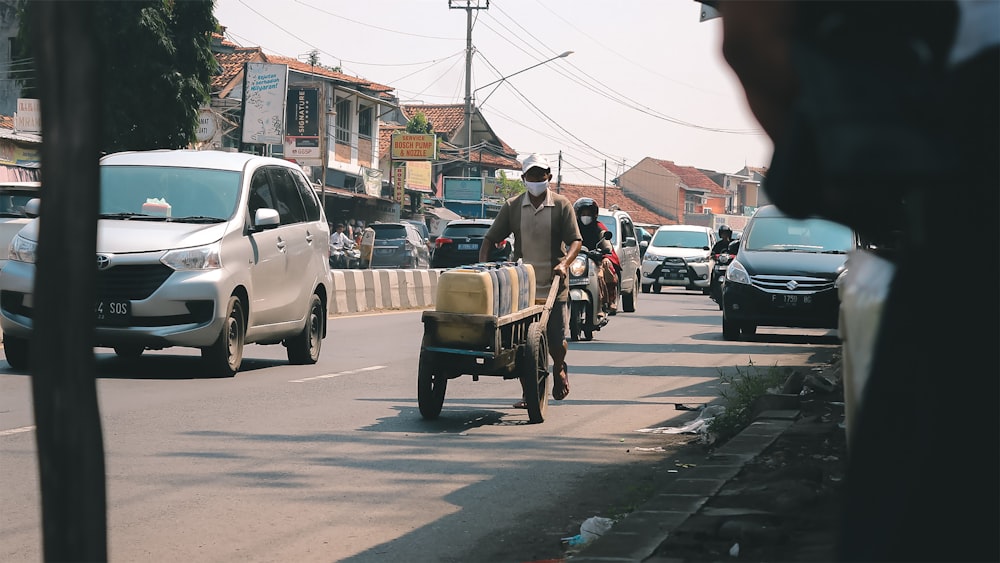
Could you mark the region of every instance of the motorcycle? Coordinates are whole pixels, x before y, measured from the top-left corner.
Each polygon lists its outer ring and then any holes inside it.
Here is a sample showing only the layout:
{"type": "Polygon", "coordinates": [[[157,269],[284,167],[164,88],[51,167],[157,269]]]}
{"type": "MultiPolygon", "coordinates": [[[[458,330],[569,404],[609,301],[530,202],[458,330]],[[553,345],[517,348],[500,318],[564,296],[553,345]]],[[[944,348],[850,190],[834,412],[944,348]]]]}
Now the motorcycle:
{"type": "Polygon", "coordinates": [[[349,242],[341,246],[335,246],[331,247],[329,262],[331,269],[355,269],[360,268],[360,251],[353,242],[349,242]]]}
{"type": "Polygon", "coordinates": [[[715,264],[712,271],[710,286],[710,296],[712,300],[716,302],[720,310],[723,310],[722,295],[722,290],[725,280],[729,264],[735,259],[738,247],[738,243],[734,241],[725,252],[714,254],[715,264]]]}
{"type": "Polygon", "coordinates": [[[609,323],[608,311],[604,308],[600,293],[600,284],[598,278],[601,274],[600,265],[604,255],[599,250],[588,251],[584,247],[569,268],[569,320],[570,336],[572,341],[579,341],[582,335],[584,340],[592,340],[594,331],[598,331],[609,323]]]}

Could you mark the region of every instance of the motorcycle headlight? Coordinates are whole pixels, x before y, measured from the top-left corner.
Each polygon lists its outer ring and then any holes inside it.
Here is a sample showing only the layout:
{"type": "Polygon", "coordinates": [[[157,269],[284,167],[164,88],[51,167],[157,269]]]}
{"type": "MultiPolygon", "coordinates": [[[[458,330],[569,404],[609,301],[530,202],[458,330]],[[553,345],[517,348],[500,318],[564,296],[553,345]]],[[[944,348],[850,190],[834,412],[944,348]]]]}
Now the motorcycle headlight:
{"type": "Polygon", "coordinates": [[[695,256],[697,257],[686,258],[685,261],[690,264],[695,263],[705,263],[709,261],[709,256],[695,256]]]}
{"type": "Polygon", "coordinates": [[[37,255],[37,243],[17,235],[10,244],[8,249],[9,259],[27,263],[35,263],[37,255]]]}
{"type": "Polygon", "coordinates": [[[569,268],[569,271],[572,276],[582,276],[586,274],[587,270],[587,265],[586,260],[588,259],[584,256],[577,256],[569,268]]]}
{"type": "Polygon", "coordinates": [[[726,283],[736,283],[748,285],[751,283],[750,278],[746,270],[738,260],[733,260],[728,267],[726,274],[726,283]]]}
{"type": "Polygon", "coordinates": [[[159,261],[172,269],[180,271],[191,270],[208,270],[221,268],[220,243],[217,242],[212,244],[199,247],[174,250],[167,252],[159,261]]]}

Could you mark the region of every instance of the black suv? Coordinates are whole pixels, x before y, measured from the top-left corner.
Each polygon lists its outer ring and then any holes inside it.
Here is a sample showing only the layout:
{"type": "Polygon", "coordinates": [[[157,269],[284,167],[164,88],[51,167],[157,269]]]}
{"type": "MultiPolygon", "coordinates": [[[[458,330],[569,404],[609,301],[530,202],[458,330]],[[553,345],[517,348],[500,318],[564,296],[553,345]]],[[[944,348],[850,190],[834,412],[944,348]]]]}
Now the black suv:
{"type": "Polygon", "coordinates": [[[837,328],[840,302],[838,292],[839,278],[844,272],[848,252],[861,247],[858,235],[848,227],[820,218],[796,219],[785,216],[773,204],[758,209],[749,222],[739,243],[736,258],[728,267],[723,288],[723,337],[729,341],[754,334],[758,326],[771,326],[813,328],[837,328]]]}
{"type": "MultiPolygon", "coordinates": [[[[477,263],[479,259],[479,250],[486,234],[493,222],[493,219],[462,219],[449,222],[442,233],[435,241],[436,247],[432,260],[432,268],[448,268],[477,263]]],[[[498,245],[490,249],[489,261],[504,261],[508,260],[512,250],[510,239],[506,239],[498,245]]]]}

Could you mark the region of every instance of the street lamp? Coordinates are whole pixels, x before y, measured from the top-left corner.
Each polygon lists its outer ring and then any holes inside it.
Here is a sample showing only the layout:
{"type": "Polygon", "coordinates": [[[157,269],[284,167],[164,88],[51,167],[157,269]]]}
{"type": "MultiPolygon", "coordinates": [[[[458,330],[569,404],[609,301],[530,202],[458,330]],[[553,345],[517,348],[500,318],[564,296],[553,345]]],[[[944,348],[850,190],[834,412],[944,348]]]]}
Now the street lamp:
{"type": "Polygon", "coordinates": [[[472,133],[473,97],[475,92],[496,84],[494,90],[489,93],[484,100],[488,99],[501,83],[509,78],[526,71],[548,63],[557,59],[564,58],[574,53],[574,51],[566,51],[561,54],[527,67],[488,83],[473,90],[470,89],[471,77],[467,72],[467,87],[466,106],[465,110],[466,116],[467,138],[467,176],[471,167],[472,133]]]}

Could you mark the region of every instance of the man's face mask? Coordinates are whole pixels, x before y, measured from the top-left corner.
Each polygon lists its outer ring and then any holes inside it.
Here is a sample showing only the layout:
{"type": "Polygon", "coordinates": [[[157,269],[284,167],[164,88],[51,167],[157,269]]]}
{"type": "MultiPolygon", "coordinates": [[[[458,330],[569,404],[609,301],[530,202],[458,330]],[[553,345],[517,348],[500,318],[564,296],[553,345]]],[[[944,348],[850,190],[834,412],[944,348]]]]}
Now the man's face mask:
{"type": "Polygon", "coordinates": [[[590,225],[593,221],[593,217],[589,216],[582,216],[581,215],[580,220],[583,225],[590,225]]]}
{"type": "Polygon", "coordinates": [[[528,192],[534,196],[539,196],[544,193],[548,186],[548,182],[546,181],[535,182],[525,181],[524,183],[528,192]]]}

